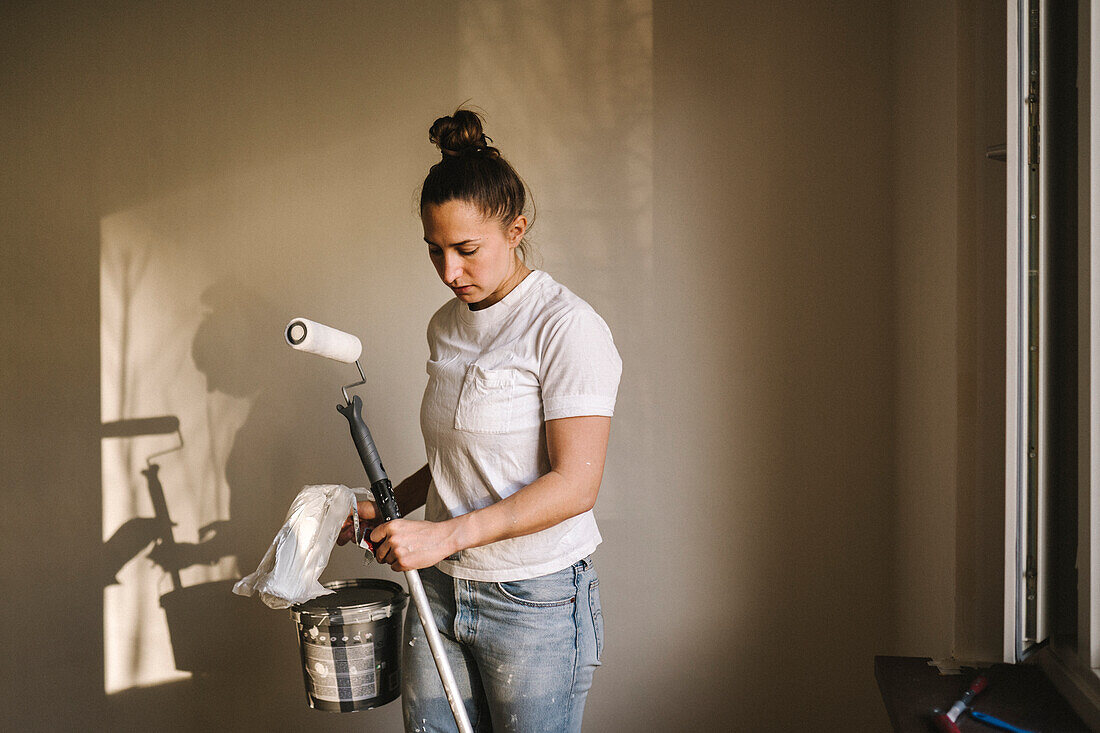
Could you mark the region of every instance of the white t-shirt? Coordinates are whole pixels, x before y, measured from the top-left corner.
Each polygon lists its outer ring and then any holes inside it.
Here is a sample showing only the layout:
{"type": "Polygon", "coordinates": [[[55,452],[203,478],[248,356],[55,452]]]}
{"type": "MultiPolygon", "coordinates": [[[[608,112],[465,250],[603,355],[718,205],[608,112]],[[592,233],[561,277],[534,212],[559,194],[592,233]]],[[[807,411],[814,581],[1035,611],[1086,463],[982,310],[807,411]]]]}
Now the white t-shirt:
{"type": "MultiPolygon", "coordinates": [[[[513,494],[549,471],[544,421],[575,416],[612,416],[622,365],[607,325],[587,303],[542,271],[533,271],[501,301],[475,312],[457,298],[446,303],[432,318],[427,331],[430,354],[427,364],[428,381],[421,408],[421,423],[432,480],[426,502],[426,519],[439,522],[492,504],[513,494]]],[[[590,510],[539,532],[464,550],[454,559],[442,560],[437,567],[451,576],[470,580],[504,582],[532,578],[562,569],[591,553],[602,539],[590,510]]]]}

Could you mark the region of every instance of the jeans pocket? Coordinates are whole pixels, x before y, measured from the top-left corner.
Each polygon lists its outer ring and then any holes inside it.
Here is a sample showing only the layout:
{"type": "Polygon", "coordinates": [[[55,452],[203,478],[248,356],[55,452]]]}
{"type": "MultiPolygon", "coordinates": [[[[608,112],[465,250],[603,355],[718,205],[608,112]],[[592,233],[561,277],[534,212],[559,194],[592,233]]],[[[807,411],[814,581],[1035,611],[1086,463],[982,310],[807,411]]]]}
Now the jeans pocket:
{"type": "Polygon", "coordinates": [[[534,578],[517,581],[497,582],[496,586],[503,596],[510,601],[527,607],[546,608],[558,607],[574,603],[576,599],[576,588],[571,567],[565,570],[534,578]]]}
{"type": "Polygon", "coordinates": [[[464,377],[454,422],[454,429],[475,433],[500,434],[510,432],[512,425],[512,401],[517,372],[511,369],[493,370],[486,370],[475,364],[470,364],[464,377]]]}
{"type": "Polygon", "coordinates": [[[595,637],[596,660],[597,664],[602,663],[602,653],[604,642],[604,625],[599,590],[599,580],[598,578],[591,581],[589,585],[589,605],[591,612],[595,637]]]}

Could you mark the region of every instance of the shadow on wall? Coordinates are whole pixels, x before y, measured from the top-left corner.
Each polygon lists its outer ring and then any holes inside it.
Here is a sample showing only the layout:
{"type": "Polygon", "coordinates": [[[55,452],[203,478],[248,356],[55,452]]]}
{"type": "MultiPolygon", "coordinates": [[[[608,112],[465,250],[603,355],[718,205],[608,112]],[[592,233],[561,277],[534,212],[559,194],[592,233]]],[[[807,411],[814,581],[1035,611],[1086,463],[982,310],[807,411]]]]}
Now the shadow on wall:
{"type": "MultiPolygon", "coordinates": [[[[144,457],[145,467],[140,470],[155,516],[129,518],[105,543],[109,584],[118,582],[116,574],[152,542],[156,544],[148,557],[172,579],[173,590],[181,590],[180,571],[199,565],[214,566],[226,559],[236,558],[239,568],[252,567],[258,559],[255,542],[243,531],[244,517],[260,515],[263,526],[270,526],[275,521],[269,488],[258,486],[234,466],[255,464],[255,458],[240,459],[242,444],[254,450],[265,442],[248,435],[247,429],[256,422],[250,418],[240,430],[229,453],[226,470],[228,485],[237,487],[229,493],[229,518],[210,522],[198,528],[198,542],[177,542],[160,475],[161,465],[153,460],[187,448],[178,415],[122,420],[104,425],[104,438],[132,438],[163,434],[178,434],[179,445],[144,457]]],[[[270,395],[270,371],[262,365],[272,362],[276,349],[254,329],[270,317],[271,309],[242,287],[222,281],[207,289],[201,298],[206,313],[196,332],[191,356],[197,368],[206,376],[208,390],[247,399],[250,404],[270,395]]],[[[263,336],[270,336],[268,327],[262,329],[263,336]]],[[[273,456],[258,456],[260,461],[273,456]]]]}
{"type": "MultiPolygon", "coordinates": [[[[124,464],[130,476],[123,499],[139,513],[123,522],[104,544],[108,586],[107,615],[115,638],[108,638],[108,684],[119,688],[181,678],[171,671],[228,677],[272,668],[271,645],[263,642],[285,628],[286,622],[262,607],[229,593],[239,568],[256,566],[265,548],[261,538],[273,535],[289,502],[279,502],[271,480],[280,473],[279,449],[269,436],[280,423],[271,416],[272,380],[268,366],[275,358],[277,345],[271,307],[241,284],[222,280],[207,288],[200,296],[204,314],[194,336],[191,357],[206,380],[207,391],[242,400],[250,407],[243,423],[229,442],[224,464],[224,491],[192,483],[192,475],[203,481],[220,472],[221,445],[207,424],[182,425],[178,415],[114,421],[104,425],[104,437],[125,439],[124,464]],[[148,454],[138,448],[137,438],[176,433],[180,444],[148,454]],[[189,531],[199,519],[217,510],[203,501],[214,497],[216,504],[228,493],[228,514],[189,531]],[[169,636],[149,634],[149,627],[158,628],[162,608],[169,636]],[[191,534],[196,541],[180,541],[177,537],[191,534]],[[119,576],[132,582],[127,588],[119,576]]],[[[119,498],[114,486],[105,483],[105,494],[119,498]]]]}
{"type": "MultiPolygon", "coordinates": [[[[309,380],[281,341],[283,323],[276,308],[238,281],[225,279],[208,286],[201,295],[202,316],[194,332],[189,356],[205,381],[206,397],[175,395],[176,402],[207,402],[203,410],[217,415],[219,400],[229,398],[234,407],[246,406],[239,427],[231,434],[218,432],[211,424],[193,423],[190,430],[175,416],[117,421],[104,426],[105,435],[133,442],[155,434],[179,433],[181,445],[146,456],[131,446],[129,456],[139,467],[125,497],[140,514],[125,521],[103,545],[116,597],[107,593],[105,614],[116,624],[106,638],[108,684],[114,682],[112,724],[122,726],[138,722],[173,704],[179,706],[167,729],[222,728],[228,719],[247,717],[252,723],[233,724],[235,729],[262,728],[292,720],[317,725],[305,703],[290,612],[270,610],[255,598],[244,598],[230,592],[238,576],[255,568],[276,532],[299,485],[309,483],[291,457],[298,449],[313,457],[325,452],[300,437],[293,422],[286,419],[282,385],[288,380],[308,386],[309,380]],[[224,478],[216,492],[190,482],[189,476],[209,477],[221,473],[224,478]],[[228,512],[210,522],[211,502],[228,501],[228,512]]],[[[309,393],[310,398],[324,404],[333,398],[309,393]]],[[[105,504],[113,487],[105,483],[105,504]]]]}
{"type": "Polygon", "coordinates": [[[283,327],[278,310],[240,282],[220,281],[203,291],[202,300],[205,314],[195,334],[191,354],[196,367],[205,377],[208,392],[217,392],[247,400],[250,405],[247,419],[236,433],[225,461],[225,476],[229,489],[229,517],[204,526],[199,534],[212,536],[195,544],[178,546],[177,563],[183,565],[212,564],[222,557],[235,556],[240,573],[248,573],[257,565],[267,546],[257,542],[256,529],[279,527],[290,501],[280,504],[273,500],[271,482],[288,473],[283,456],[287,428],[275,409],[277,401],[276,379],[270,367],[286,354],[280,336],[283,327]]]}

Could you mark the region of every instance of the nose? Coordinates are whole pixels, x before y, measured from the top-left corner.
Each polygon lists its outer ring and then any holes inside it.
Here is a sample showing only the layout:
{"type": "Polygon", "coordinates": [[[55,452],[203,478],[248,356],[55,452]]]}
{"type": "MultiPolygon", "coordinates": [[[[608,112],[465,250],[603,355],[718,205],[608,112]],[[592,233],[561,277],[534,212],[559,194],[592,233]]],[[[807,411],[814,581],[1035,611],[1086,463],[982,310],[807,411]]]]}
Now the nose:
{"type": "Polygon", "coordinates": [[[444,251],[443,261],[441,265],[442,269],[440,276],[445,283],[450,284],[456,282],[462,274],[462,267],[461,258],[458,252],[452,250],[444,251]]]}

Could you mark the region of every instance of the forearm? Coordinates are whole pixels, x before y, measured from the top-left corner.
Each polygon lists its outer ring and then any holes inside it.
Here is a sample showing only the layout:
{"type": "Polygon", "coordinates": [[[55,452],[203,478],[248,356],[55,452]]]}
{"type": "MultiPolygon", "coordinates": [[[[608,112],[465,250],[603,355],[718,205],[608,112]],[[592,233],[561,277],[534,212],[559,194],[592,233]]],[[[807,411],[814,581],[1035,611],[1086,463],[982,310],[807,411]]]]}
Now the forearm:
{"type": "Polygon", "coordinates": [[[536,532],[546,529],[592,508],[598,491],[599,479],[584,481],[551,470],[514,494],[494,504],[447,521],[451,534],[454,552],[536,532]]]}
{"type": "MultiPolygon", "coordinates": [[[[443,522],[398,520],[379,525],[371,532],[371,539],[376,545],[375,557],[400,571],[430,566],[459,551],[533,533],[553,526],[593,508],[601,481],[610,424],[609,417],[583,416],[546,421],[546,442],[550,468],[548,472],[501,501],[443,522]]],[[[402,483],[399,498],[408,496],[410,508],[425,501],[430,475],[426,467],[402,483]]]]}

